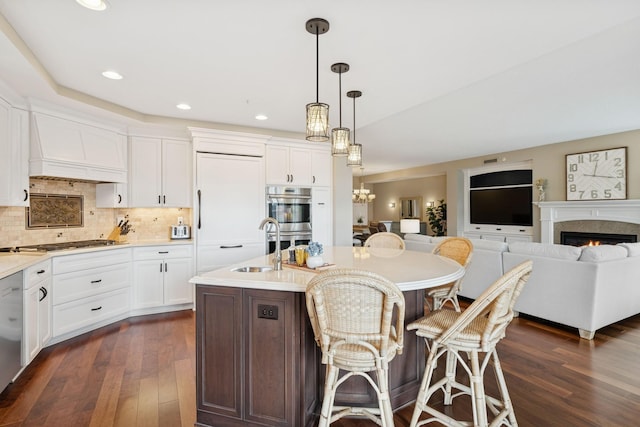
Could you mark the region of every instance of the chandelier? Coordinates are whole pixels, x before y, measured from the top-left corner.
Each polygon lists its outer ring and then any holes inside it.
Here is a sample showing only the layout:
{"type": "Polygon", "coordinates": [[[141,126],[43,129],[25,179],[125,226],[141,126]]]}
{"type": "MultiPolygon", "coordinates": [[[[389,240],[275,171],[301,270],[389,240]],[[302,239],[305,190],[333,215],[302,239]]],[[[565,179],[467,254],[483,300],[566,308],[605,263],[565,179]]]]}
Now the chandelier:
{"type": "Polygon", "coordinates": [[[376,198],[375,194],[371,193],[369,189],[364,188],[364,184],[362,180],[362,174],[364,168],[360,168],[361,170],[360,188],[353,189],[352,200],[355,203],[370,203],[376,198]]]}

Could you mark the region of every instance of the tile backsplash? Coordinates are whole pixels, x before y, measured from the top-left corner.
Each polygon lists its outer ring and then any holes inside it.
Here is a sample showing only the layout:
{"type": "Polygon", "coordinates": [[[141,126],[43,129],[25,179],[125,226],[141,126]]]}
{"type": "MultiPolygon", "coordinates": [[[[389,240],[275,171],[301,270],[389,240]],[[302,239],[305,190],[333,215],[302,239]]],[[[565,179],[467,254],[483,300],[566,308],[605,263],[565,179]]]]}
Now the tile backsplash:
{"type": "Polygon", "coordinates": [[[169,239],[169,227],[176,224],[179,216],[183,217],[185,224],[191,224],[191,209],[185,208],[96,208],[96,198],[95,183],[58,180],[30,179],[30,192],[35,193],[78,195],[84,196],[84,223],[83,227],[40,229],[26,229],[26,221],[25,208],[17,207],[0,207],[0,247],[96,239],[106,239],[117,224],[117,218],[128,216],[132,229],[126,239],[131,242],[152,240],[165,241],[169,239]]]}

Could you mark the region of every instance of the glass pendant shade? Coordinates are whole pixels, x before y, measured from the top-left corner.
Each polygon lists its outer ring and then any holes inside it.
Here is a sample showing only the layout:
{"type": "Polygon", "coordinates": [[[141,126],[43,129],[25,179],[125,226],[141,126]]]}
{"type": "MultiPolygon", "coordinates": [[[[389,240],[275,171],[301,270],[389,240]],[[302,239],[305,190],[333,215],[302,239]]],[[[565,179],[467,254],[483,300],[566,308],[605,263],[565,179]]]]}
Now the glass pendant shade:
{"type": "Polygon", "coordinates": [[[332,131],[332,155],[337,156],[347,156],[349,152],[350,138],[350,129],[346,128],[333,128],[332,131]]]}
{"type": "Polygon", "coordinates": [[[362,145],[354,143],[354,144],[349,145],[349,150],[347,158],[347,166],[362,166],[362,145]]]}
{"type": "Polygon", "coordinates": [[[329,140],[329,105],[324,103],[310,103],[306,105],[306,140],[314,142],[324,142],[329,140]]]}

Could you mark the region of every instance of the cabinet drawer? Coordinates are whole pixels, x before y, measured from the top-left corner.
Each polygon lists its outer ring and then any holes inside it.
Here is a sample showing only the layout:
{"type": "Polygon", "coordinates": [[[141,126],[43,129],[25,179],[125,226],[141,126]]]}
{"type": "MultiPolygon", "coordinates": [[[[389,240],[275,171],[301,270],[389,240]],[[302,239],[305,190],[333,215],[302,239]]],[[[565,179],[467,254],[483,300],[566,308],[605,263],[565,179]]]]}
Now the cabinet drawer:
{"type": "Polygon", "coordinates": [[[49,258],[36,264],[24,270],[24,278],[25,290],[30,288],[36,284],[42,281],[50,278],[52,274],[51,261],[49,258]]]}
{"type": "Polygon", "coordinates": [[[232,264],[239,263],[249,259],[264,255],[266,250],[264,243],[254,243],[237,245],[230,244],[228,245],[215,245],[201,246],[199,249],[197,263],[197,274],[228,266],[232,264]]]}
{"type": "Polygon", "coordinates": [[[128,288],[130,281],[130,263],[120,264],[63,274],[57,274],[53,276],[53,284],[52,288],[53,296],[53,305],[60,304],[79,299],[122,288],[128,288]]]}
{"type": "Polygon", "coordinates": [[[131,249],[118,249],[116,250],[105,250],[88,253],[62,256],[57,256],[53,258],[53,274],[59,274],[82,270],[87,270],[120,263],[129,262],[131,259],[131,249]]]}
{"type": "Polygon", "coordinates": [[[111,318],[129,311],[129,289],[121,289],[96,296],[82,299],[53,307],[53,335],[58,336],[102,321],[111,318]]]}
{"type": "Polygon", "coordinates": [[[169,245],[167,246],[157,246],[134,248],[133,253],[133,259],[136,260],[163,259],[172,258],[183,258],[192,256],[192,245],[169,245]]]}

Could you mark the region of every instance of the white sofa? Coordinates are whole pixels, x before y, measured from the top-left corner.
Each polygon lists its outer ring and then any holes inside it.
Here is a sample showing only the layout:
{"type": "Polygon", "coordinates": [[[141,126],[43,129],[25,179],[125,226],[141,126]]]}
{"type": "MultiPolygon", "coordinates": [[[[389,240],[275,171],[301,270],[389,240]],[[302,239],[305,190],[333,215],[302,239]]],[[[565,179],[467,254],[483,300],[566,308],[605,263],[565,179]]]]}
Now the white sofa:
{"type": "MultiPolygon", "coordinates": [[[[533,272],[515,306],[515,311],[576,328],[582,338],[593,339],[596,330],[636,314],[640,313],[640,287],[637,283],[640,272],[640,243],[630,243],[592,247],[582,247],[524,242],[507,243],[471,239],[474,245],[472,260],[461,286],[460,296],[475,298],[498,277],[523,261],[530,259],[534,261],[533,272]]],[[[440,238],[418,235],[406,235],[406,249],[431,251],[440,238]]]]}

